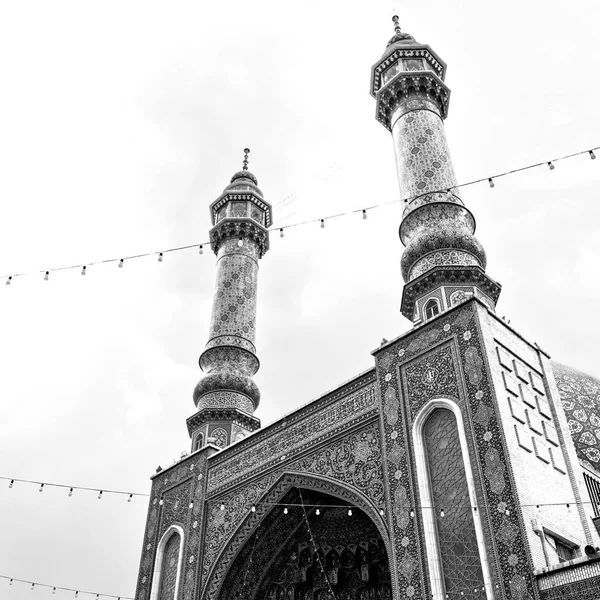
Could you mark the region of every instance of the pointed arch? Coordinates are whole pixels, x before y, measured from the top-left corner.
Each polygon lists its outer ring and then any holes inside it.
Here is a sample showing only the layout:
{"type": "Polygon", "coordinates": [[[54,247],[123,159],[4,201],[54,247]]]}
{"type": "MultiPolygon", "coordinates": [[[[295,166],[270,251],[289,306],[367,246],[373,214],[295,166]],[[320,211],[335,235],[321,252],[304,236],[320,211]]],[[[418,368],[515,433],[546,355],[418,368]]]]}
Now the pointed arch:
{"type": "Polygon", "coordinates": [[[288,492],[293,488],[300,488],[324,493],[344,500],[358,507],[373,523],[384,543],[389,561],[391,560],[392,552],[387,525],[383,517],[373,503],[359,491],[337,480],[325,476],[289,471],[280,476],[255,504],[255,512],[249,512],[248,516],[232,534],[219,553],[211,571],[207,576],[202,595],[206,600],[215,600],[219,597],[223,583],[238,554],[277,502],[288,492]]]}
{"type": "Polygon", "coordinates": [[[179,591],[182,568],[183,553],[184,545],[184,532],[182,527],[178,525],[171,525],[163,534],[158,544],[157,548],[155,564],[152,580],[152,585],[150,595],[150,600],[176,600],[179,596],[179,591]],[[172,598],[163,598],[161,594],[161,589],[165,572],[165,562],[167,546],[173,536],[179,536],[178,554],[174,587],[172,598]]]}
{"type": "Polygon", "coordinates": [[[475,531],[484,584],[487,598],[493,598],[491,574],[487,557],[484,534],[479,512],[475,509],[477,502],[465,430],[461,410],[455,401],[444,398],[437,398],[429,401],[420,411],[414,420],[412,432],[415,451],[415,458],[422,518],[432,594],[433,600],[442,600],[446,597],[444,589],[442,563],[437,537],[436,518],[430,479],[427,454],[424,437],[424,428],[429,418],[436,409],[445,409],[454,414],[471,508],[471,514],[475,531]]]}

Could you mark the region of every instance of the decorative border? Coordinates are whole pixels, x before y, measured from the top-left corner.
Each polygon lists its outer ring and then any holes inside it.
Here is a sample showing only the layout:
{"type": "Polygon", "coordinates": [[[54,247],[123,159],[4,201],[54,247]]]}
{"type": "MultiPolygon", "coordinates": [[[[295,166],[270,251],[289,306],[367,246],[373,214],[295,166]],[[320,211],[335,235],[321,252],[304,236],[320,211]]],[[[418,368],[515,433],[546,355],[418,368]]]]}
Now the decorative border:
{"type": "Polygon", "coordinates": [[[494,587],[489,593],[489,598],[499,593],[517,600],[527,600],[538,597],[537,587],[530,576],[532,568],[521,513],[514,508],[517,496],[486,354],[476,311],[477,302],[471,301],[436,318],[429,324],[376,352],[377,373],[382,396],[382,417],[385,469],[388,474],[390,498],[394,507],[390,520],[398,580],[399,596],[429,598],[431,594],[424,567],[427,563],[423,541],[424,537],[421,523],[409,515],[419,503],[410,429],[416,410],[434,397],[456,397],[463,412],[482,524],[487,534],[488,554],[494,587]],[[439,368],[437,375],[431,371],[444,347],[452,350],[451,368],[439,368]],[[417,375],[420,369],[422,376],[420,384],[417,375]],[[421,567],[416,577],[417,566],[421,567]]]}

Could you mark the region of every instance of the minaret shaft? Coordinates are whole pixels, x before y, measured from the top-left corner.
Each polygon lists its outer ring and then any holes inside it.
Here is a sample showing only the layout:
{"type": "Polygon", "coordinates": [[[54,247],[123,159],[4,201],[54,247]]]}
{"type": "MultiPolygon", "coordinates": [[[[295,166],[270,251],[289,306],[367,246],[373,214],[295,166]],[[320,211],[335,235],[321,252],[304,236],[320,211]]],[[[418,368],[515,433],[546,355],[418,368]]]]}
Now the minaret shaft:
{"type": "Polygon", "coordinates": [[[268,227],[271,223],[271,206],[264,201],[255,176],[247,170],[247,157],[249,150],[245,150],[244,169],[233,176],[230,184],[211,206],[212,223],[211,244],[217,256],[215,285],[208,341],[199,361],[204,376],[196,386],[193,396],[198,412],[187,420],[188,430],[192,439],[192,451],[208,443],[224,448],[260,427],[260,421],[252,415],[260,402],[260,392],[252,378],[260,367],[255,348],[258,262],[269,247],[268,227]]]}
{"type": "Polygon", "coordinates": [[[377,118],[392,134],[401,197],[406,199],[399,234],[405,248],[401,261],[401,271],[405,282],[401,312],[417,325],[471,296],[477,296],[493,310],[501,287],[485,274],[486,258],[484,249],[475,236],[475,220],[461,199],[442,122],[447,116],[450,92],[444,82],[446,65],[427,45],[418,44],[411,35],[402,33],[395,20],[396,31],[382,58],[373,68],[371,90],[377,101],[377,118]]]}

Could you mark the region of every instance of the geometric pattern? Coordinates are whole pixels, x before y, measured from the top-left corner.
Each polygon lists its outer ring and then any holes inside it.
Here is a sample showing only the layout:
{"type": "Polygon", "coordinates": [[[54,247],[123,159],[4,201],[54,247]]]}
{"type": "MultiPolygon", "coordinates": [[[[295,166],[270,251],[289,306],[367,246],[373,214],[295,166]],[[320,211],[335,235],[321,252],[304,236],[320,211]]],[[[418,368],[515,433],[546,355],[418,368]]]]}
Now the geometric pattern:
{"type": "Polygon", "coordinates": [[[436,526],[446,592],[449,598],[459,597],[464,598],[477,597],[473,590],[479,590],[484,584],[465,471],[455,416],[449,409],[436,409],[427,419],[423,431],[426,449],[436,526]]]}
{"type": "Polygon", "coordinates": [[[579,459],[591,465],[595,470],[600,472],[600,381],[597,379],[554,361],[552,366],[557,385],[568,422],[569,428],[579,459]]]}
{"type": "Polygon", "coordinates": [[[175,593],[175,585],[176,581],[179,556],[180,536],[176,531],[170,536],[164,549],[160,587],[159,600],[170,600],[174,599],[175,593]]]}

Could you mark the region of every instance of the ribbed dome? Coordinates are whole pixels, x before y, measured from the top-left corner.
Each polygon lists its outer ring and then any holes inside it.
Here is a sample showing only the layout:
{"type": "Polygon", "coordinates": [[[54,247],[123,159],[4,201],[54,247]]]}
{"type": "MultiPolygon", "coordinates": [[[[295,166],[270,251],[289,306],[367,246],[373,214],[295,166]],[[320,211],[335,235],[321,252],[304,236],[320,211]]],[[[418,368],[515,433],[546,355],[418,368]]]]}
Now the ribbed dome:
{"type": "Polygon", "coordinates": [[[552,367],[571,434],[579,459],[588,463],[596,470],[600,472],[600,380],[577,370],[559,363],[553,362],[552,367]]]}

